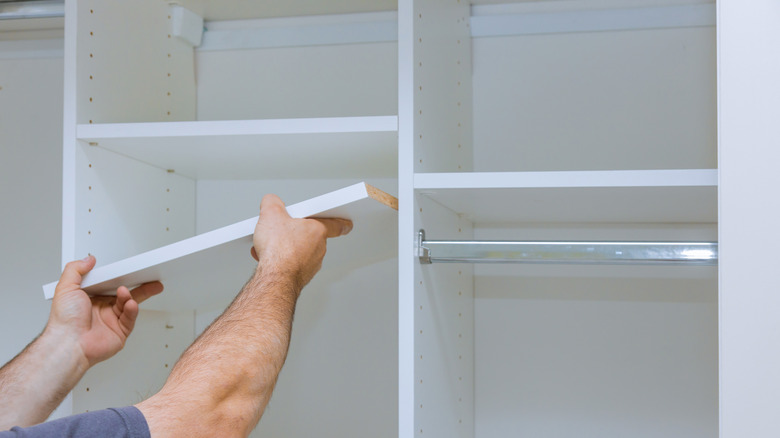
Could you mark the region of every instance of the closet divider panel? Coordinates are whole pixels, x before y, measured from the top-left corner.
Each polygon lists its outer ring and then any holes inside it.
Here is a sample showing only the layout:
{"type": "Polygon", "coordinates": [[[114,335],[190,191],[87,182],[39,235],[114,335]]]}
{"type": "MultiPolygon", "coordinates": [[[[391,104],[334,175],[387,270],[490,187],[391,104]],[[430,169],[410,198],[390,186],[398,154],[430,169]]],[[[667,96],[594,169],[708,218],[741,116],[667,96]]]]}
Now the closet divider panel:
{"type": "MultiPolygon", "coordinates": [[[[73,414],[115,407],[133,405],[153,395],[161,388],[179,357],[194,340],[194,312],[190,310],[171,312],[150,311],[145,309],[143,302],[136,325],[123,350],[110,359],[92,367],[73,390],[73,414]]],[[[151,297],[147,303],[151,303],[155,297],[151,297]]]]}
{"type": "Polygon", "coordinates": [[[76,153],[75,192],[75,257],[80,258],[92,253],[97,259],[97,265],[101,266],[193,236],[195,232],[195,181],[82,142],[77,142],[76,153]]]}
{"type": "Polygon", "coordinates": [[[777,414],[780,389],[780,317],[780,299],[776,284],[777,258],[775,249],[780,240],[777,224],[780,208],[776,192],[780,179],[776,167],[780,154],[777,147],[780,136],[780,89],[776,80],[780,74],[780,59],[775,49],[780,37],[780,29],[777,25],[780,8],[777,2],[766,0],[747,3],[736,0],[720,0],[719,5],[719,152],[720,156],[719,237],[721,247],[720,270],[720,436],[724,438],[774,436],[780,428],[780,418],[777,414]]]}
{"type": "Polygon", "coordinates": [[[470,7],[469,2],[457,0],[414,1],[413,31],[414,75],[413,88],[414,110],[414,165],[416,171],[438,172],[447,171],[452,172],[469,171],[473,168],[472,133],[472,113],[470,7]]]}
{"type": "Polygon", "coordinates": [[[173,34],[171,4],[160,0],[69,0],[77,3],[76,10],[78,22],[75,32],[76,46],[77,124],[194,120],[196,103],[193,47],[173,34]]]}
{"type": "MultiPolygon", "coordinates": [[[[414,330],[415,368],[414,393],[415,424],[414,437],[454,437],[465,438],[474,436],[474,289],[473,266],[468,264],[422,265],[415,260],[415,282],[414,286],[415,304],[414,330]]],[[[417,227],[425,229],[430,238],[437,238],[469,240],[473,238],[472,224],[452,211],[431,200],[423,194],[417,194],[415,213],[417,227]]]]}

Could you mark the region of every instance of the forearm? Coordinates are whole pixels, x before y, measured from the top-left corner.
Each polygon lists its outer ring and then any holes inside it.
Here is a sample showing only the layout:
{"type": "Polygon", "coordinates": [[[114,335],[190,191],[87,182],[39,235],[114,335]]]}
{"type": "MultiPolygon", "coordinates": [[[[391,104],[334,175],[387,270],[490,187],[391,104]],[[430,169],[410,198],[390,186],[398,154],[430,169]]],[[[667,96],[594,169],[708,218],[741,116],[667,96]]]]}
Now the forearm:
{"type": "Polygon", "coordinates": [[[0,370],[0,430],[7,430],[14,426],[30,426],[45,421],[77,383],[88,368],[88,363],[76,346],[78,341],[68,334],[47,328],[44,332],[17,356],[0,370]]]}
{"type": "MultiPolygon", "coordinates": [[[[190,416],[192,421],[186,420],[170,429],[180,431],[189,426],[197,437],[197,431],[207,431],[209,436],[215,436],[215,427],[231,429],[220,431],[221,436],[246,436],[258,422],[268,402],[287,354],[295,304],[301,288],[292,276],[276,272],[263,272],[258,270],[227,310],[210,326],[180,358],[160,393],[138,406],[147,417],[156,415],[167,406],[186,406],[186,411],[179,415],[190,416]]],[[[153,417],[150,422],[154,435],[155,422],[153,417]]],[[[172,436],[167,433],[157,433],[161,436],[172,436]]]]}

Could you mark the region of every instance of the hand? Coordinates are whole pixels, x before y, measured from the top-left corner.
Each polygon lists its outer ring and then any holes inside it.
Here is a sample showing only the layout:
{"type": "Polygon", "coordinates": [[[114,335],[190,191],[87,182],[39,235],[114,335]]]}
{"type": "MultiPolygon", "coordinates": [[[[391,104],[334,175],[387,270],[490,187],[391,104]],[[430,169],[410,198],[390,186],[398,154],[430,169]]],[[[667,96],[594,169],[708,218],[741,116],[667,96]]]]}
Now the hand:
{"type": "Polygon", "coordinates": [[[82,260],[71,262],[67,264],[56,287],[49,320],[45,331],[51,331],[76,342],[87,362],[89,367],[109,358],[122,349],[129,335],[132,331],[139,311],[138,304],[150,297],[160,293],[164,289],[160,282],[147,283],[131,291],[123,286],[118,288],[116,297],[104,296],[89,297],[81,288],[82,277],[88,273],[95,265],[96,261],[92,255],[82,260]]]}
{"type": "Polygon", "coordinates": [[[326,250],[326,239],[348,234],[352,229],[352,222],[345,219],[294,219],[290,217],[281,199],[274,195],[266,195],[262,200],[259,219],[254,232],[252,254],[258,262],[258,268],[266,272],[275,272],[290,276],[300,288],[306,285],[320,269],[326,250]]]}

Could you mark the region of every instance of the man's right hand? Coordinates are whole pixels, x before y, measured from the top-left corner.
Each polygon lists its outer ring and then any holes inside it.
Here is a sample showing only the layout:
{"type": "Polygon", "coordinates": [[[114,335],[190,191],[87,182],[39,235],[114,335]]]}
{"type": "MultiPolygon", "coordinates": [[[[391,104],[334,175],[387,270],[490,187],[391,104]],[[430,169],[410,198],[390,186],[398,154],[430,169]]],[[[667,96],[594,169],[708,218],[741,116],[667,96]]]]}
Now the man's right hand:
{"type": "Polygon", "coordinates": [[[326,239],[348,234],[352,229],[352,221],[344,219],[295,219],[290,217],[281,199],[275,195],[266,195],[262,200],[259,219],[254,232],[252,254],[258,262],[258,268],[265,273],[277,273],[290,276],[301,289],[307,284],[320,269],[326,250],[326,239]]]}

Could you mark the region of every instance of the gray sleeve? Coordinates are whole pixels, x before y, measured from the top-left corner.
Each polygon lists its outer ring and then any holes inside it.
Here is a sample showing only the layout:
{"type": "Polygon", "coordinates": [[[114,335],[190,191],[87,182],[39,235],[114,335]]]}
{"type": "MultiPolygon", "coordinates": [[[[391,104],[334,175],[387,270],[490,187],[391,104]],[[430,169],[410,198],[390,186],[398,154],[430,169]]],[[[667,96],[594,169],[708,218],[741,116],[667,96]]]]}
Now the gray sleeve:
{"type": "Polygon", "coordinates": [[[55,420],[27,428],[14,427],[10,431],[0,432],[0,438],[76,438],[89,437],[112,438],[151,438],[147,423],[143,415],[137,408],[132,406],[121,408],[104,410],[86,413],[55,420]]]}

